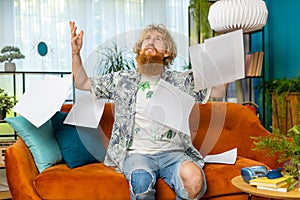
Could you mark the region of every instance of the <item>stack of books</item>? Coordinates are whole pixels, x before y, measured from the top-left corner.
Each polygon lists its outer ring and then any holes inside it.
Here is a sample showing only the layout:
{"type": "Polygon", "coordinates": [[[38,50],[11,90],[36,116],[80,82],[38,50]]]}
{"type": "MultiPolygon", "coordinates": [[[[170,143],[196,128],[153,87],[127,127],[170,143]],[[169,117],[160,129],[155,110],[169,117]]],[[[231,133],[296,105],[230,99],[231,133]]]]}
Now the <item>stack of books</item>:
{"type": "Polygon", "coordinates": [[[252,77],[261,76],[262,68],[263,64],[264,52],[251,52],[253,53],[248,53],[245,57],[245,76],[252,77]]]}
{"type": "Polygon", "coordinates": [[[274,191],[283,192],[287,192],[288,190],[288,185],[287,180],[291,177],[289,176],[284,176],[282,177],[273,179],[269,179],[266,177],[259,177],[255,179],[253,179],[249,181],[250,185],[256,186],[258,189],[262,189],[274,191]]]}

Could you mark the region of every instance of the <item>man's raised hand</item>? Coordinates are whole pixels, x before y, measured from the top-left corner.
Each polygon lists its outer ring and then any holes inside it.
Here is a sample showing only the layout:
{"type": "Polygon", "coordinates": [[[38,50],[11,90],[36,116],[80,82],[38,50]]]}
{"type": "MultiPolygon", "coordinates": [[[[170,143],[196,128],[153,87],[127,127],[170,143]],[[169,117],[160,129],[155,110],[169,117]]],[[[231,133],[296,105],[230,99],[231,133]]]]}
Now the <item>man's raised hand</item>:
{"type": "Polygon", "coordinates": [[[77,32],[76,34],[77,26],[75,26],[75,22],[74,21],[70,21],[69,24],[70,25],[71,39],[72,55],[79,55],[79,53],[82,47],[83,42],[83,38],[84,32],[81,30],[78,35],[77,32]]]}

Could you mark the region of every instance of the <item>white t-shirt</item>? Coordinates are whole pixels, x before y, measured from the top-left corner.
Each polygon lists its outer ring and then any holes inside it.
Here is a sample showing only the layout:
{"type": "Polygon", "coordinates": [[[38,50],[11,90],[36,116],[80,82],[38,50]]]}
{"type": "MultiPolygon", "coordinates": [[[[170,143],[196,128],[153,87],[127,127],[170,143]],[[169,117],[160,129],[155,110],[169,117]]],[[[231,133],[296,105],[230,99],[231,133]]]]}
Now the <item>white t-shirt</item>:
{"type": "Polygon", "coordinates": [[[130,144],[128,148],[128,153],[154,154],[162,151],[171,150],[183,150],[184,146],[177,132],[171,130],[165,126],[161,124],[151,120],[142,115],[144,109],[152,95],[157,86],[158,82],[160,78],[160,75],[156,76],[152,76],[142,75],[141,80],[137,94],[135,119],[134,132],[131,139],[130,144]]]}

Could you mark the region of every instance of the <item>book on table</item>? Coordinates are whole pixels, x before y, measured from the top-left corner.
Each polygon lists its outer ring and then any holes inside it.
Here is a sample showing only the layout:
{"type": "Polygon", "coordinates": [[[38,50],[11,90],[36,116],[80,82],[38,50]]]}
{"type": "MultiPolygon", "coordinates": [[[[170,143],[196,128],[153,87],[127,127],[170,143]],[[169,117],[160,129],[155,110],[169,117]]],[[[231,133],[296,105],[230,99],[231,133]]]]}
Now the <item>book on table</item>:
{"type": "Polygon", "coordinates": [[[298,183],[298,181],[296,181],[289,186],[289,184],[285,181],[286,183],[279,187],[275,188],[270,187],[262,186],[257,185],[257,188],[260,189],[268,190],[272,191],[283,192],[287,192],[293,189],[294,189],[294,188],[298,183]]]}
{"type": "Polygon", "coordinates": [[[285,184],[281,186],[276,188],[263,186],[257,185],[257,189],[269,190],[272,191],[283,192],[287,192],[288,190],[288,185],[286,182],[285,184]]]}
{"type": "Polygon", "coordinates": [[[266,177],[260,177],[253,179],[249,181],[250,185],[259,186],[261,186],[273,188],[278,188],[283,186],[287,184],[286,181],[286,180],[291,177],[289,176],[281,176],[283,177],[273,179],[269,179],[266,177]]]}

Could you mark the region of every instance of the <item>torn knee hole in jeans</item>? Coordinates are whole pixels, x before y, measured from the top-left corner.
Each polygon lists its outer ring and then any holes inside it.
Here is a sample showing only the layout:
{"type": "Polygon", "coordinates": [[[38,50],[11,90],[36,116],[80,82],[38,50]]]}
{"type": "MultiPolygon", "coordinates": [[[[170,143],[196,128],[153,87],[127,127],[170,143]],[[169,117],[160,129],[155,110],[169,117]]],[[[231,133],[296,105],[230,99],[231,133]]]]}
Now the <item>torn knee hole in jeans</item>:
{"type": "Polygon", "coordinates": [[[132,190],[133,194],[137,195],[141,195],[146,193],[150,191],[152,188],[154,184],[154,179],[153,175],[149,172],[143,169],[139,169],[132,171],[132,172],[130,176],[130,183],[132,190]]]}
{"type": "Polygon", "coordinates": [[[181,162],[180,168],[182,168],[186,165],[189,165],[190,163],[194,163],[190,160],[185,160],[181,162]]]}

